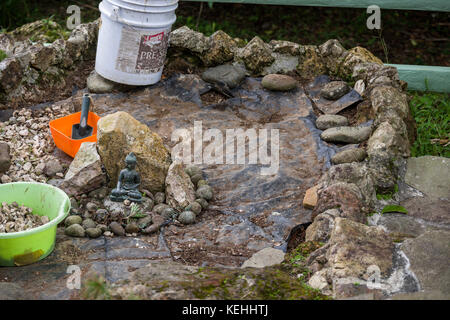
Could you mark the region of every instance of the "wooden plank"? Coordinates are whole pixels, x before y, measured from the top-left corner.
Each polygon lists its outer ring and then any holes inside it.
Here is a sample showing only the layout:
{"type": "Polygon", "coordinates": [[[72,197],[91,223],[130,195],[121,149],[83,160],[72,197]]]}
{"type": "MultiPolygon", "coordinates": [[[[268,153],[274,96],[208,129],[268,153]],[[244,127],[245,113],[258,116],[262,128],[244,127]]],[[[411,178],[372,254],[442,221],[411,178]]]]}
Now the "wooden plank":
{"type": "Polygon", "coordinates": [[[334,1],[326,0],[212,0],[182,0],[185,1],[207,2],[234,3],[280,5],[312,6],[329,7],[365,8],[371,5],[377,5],[383,9],[415,10],[430,11],[441,11],[450,12],[450,0],[332,0],[334,1]]]}
{"type": "Polygon", "coordinates": [[[411,90],[427,91],[442,92],[450,92],[450,67],[430,66],[410,65],[388,64],[395,67],[396,67],[399,73],[400,79],[406,81],[408,84],[408,89],[411,90]]]}

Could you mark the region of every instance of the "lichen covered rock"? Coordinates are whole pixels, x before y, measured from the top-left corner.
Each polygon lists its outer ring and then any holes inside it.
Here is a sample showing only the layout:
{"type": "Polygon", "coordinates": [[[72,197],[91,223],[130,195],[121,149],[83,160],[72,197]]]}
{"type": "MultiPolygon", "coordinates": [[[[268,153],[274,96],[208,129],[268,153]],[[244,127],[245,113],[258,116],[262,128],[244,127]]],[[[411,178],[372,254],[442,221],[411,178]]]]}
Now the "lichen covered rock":
{"type": "Polygon", "coordinates": [[[120,172],[125,167],[124,159],[130,152],[134,153],[137,159],[137,170],[140,174],[141,178],[141,188],[155,192],[164,190],[165,178],[171,162],[169,151],[166,149],[161,138],[155,133],[150,130],[146,125],[141,123],[125,112],[117,112],[101,118],[98,123],[98,130],[97,137],[99,154],[105,167],[111,182],[111,186],[115,186],[120,172]]]}
{"type": "Polygon", "coordinates": [[[166,192],[166,197],[168,205],[177,210],[181,211],[190,204],[194,203],[196,198],[194,186],[190,179],[190,177],[185,173],[183,165],[180,161],[175,161],[170,165],[167,176],[165,180],[166,192]]]}

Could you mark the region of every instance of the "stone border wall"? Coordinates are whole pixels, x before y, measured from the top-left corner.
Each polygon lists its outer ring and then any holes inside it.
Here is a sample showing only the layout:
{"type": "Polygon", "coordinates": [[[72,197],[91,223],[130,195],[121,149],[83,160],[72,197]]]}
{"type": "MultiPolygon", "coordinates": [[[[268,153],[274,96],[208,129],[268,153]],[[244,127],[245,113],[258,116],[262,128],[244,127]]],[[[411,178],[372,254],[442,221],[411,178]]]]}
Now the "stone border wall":
{"type": "MultiPolygon", "coordinates": [[[[307,262],[314,274],[310,281],[312,286],[330,295],[352,278],[366,280],[370,277],[366,270],[374,264],[379,268],[382,277],[387,277],[392,269],[394,246],[388,235],[378,227],[367,226],[367,216],[374,208],[377,193],[392,192],[396,184],[400,159],[410,156],[410,145],[415,137],[414,121],[411,116],[406,93],[406,83],[400,81],[396,68],[383,65],[381,61],[364,48],[358,47],[347,50],[336,40],[330,40],[319,46],[298,44],[286,41],[272,41],[266,44],[257,36],[245,45],[241,39],[233,39],[221,30],[208,37],[185,26],[171,32],[169,56],[179,53],[195,56],[203,66],[214,66],[226,63],[233,63],[245,66],[248,74],[259,76],[271,73],[297,72],[301,77],[310,78],[324,73],[348,81],[357,82],[365,88],[362,97],[368,102],[373,119],[373,131],[367,142],[367,157],[364,161],[334,165],[321,178],[316,188],[318,200],[312,213],[313,222],[307,229],[306,240],[322,241],[326,244],[310,255],[307,262]]],[[[59,40],[47,46],[38,43],[9,57],[0,63],[0,94],[7,107],[16,106],[32,95],[43,96],[42,87],[37,83],[38,79],[55,76],[53,83],[48,79],[46,90],[56,90],[64,80],[65,70],[72,69],[95,47],[99,23],[98,21],[78,26],[67,41],[59,40]]],[[[0,48],[5,47],[9,35],[1,35],[0,48]]]]}
{"type": "MultiPolygon", "coordinates": [[[[368,157],[362,162],[345,163],[332,166],[320,179],[318,185],[314,188],[318,199],[312,214],[313,222],[306,231],[306,241],[322,241],[324,245],[309,256],[307,263],[314,273],[310,280],[310,285],[328,294],[340,295],[358,282],[363,283],[371,278],[371,268],[376,268],[381,279],[386,279],[393,270],[394,244],[386,232],[378,227],[367,225],[367,216],[374,211],[377,193],[392,193],[397,182],[400,159],[410,156],[410,147],[416,136],[415,124],[410,112],[406,91],[407,84],[400,80],[396,68],[383,65],[382,61],[364,48],[358,47],[347,50],[336,40],[330,40],[319,46],[298,44],[291,42],[273,40],[266,44],[257,36],[244,46],[241,39],[233,39],[222,31],[218,31],[209,37],[185,27],[172,31],[170,42],[172,52],[180,51],[195,56],[207,67],[228,63],[244,65],[248,73],[254,76],[261,76],[271,73],[286,73],[294,71],[302,77],[307,78],[325,74],[350,82],[357,82],[363,89],[362,96],[367,104],[374,121],[366,149],[368,157]]],[[[389,294],[389,290],[372,289],[363,286],[367,292],[375,294],[389,294]]]]}

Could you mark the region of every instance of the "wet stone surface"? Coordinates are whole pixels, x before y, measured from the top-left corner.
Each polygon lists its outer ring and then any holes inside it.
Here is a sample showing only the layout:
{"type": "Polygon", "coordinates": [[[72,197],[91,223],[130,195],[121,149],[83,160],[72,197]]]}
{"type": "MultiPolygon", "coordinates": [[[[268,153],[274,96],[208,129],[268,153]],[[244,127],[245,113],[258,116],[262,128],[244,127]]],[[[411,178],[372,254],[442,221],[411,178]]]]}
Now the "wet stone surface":
{"type": "MultiPolygon", "coordinates": [[[[102,116],[119,111],[126,111],[162,137],[167,147],[173,148],[176,143],[170,139],[174,130],[184,128],[192,133],[195,121],[201,121],[202,129],[219,129],[226,145],[226,129],[254,129],[257,135],[267,128],[268,143],[267,148],[269,157],[272,142],[277,140],[270,129],[277,129],[279,134],[279,166],[277,171],[276,154],[271,159],[275,169],[271,174],[261,175],[262,169],[269,169],[269,164],[249,164],[248,143],[245,152],[245,164],[200,164],[206,179],[214,192],[214,198],[209,203],[209,207],[198,215],[194,225],[171,224],[151,236],[127,237],[71,238],[63,234],[63,227],[58,230],[56,247],[53,253],[43,261],[20,268],[0,268],[0,281],[13,283],[22,288],[33,298],[61,299],[76,298],[80,291],[67,289],[66,282],[68,278],[67,267],[74,264],[80,267],[84,276],[94,272],[113,282],[127,278],[131,272],[153,261],[173,260],[190,265],[207,266],[228,266],[239,267],[257,251],[270,247],[285,250],[287,238],[291,229],[298,224],[310,222],[311,211],[302,207],[302,200],[306,190],[315,185],[322,174],[330,165],[330,159],[336,152],[336,147],[320,140],[320,131],[315,128],[315,118],[311,102],[300,86],[289,92],[271,92],[262,88],[260,79],[246,78],[241,85],[231,90],[234,96],[218,104],[203,105],[201,95],[209,91],[211,87],[197,76],[189,75],[177,75],[150,87],[117,94],[92,94],[96,113],[102,116]]],[[[209,142],[204,140],[203,151],[209,142]]]]}

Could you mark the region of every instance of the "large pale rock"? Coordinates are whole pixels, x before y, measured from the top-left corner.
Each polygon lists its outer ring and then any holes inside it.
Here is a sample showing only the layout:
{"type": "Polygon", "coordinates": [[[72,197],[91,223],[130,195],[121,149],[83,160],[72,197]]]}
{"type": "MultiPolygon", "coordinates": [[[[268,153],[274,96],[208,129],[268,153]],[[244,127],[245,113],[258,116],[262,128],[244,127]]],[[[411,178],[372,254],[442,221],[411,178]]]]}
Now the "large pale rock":
{"type": "Polygon", "coordinates": [[[407,168],[405,176],[405,182],[409,185],[419,190],[424,193],[429,197],[433,199],[444,198],[450,199],[450,159],[448,158],[431,156],[422,156],[424,157],[410,158],[408,159],[407,168]]]}
{"type": "Polygon", "coordinates": [[[326,256],[332,277],[340,277],[338,278],[353,276],[367,280],[368,276],[367,271],[368,267],[375,264],[380,269],[382,277],[387,277],[392,266],[392,261],[394,250],[394,245],[388,235],[381,228],[368,226],[351,220],[337,217],[335,220],[334,228],[331,233],[326,256]]]}
{"type": "Polygon", "coordinates": [[[275,60],[272,54],[271,49],[269,45],[265,44],[263,40],[256,36],[243,48],[237,53],[237,59],[243,61],[247,69],[257,74],[261,72],[265,66],[270,65],[275,60]]]}
{"type": "Polygon", "coordinates": [[[271,74],[264,76],[261,83],[264,88],[269,90],[276,91],[288,91],[293,89],[298,86],[297,85],[297,81],[293,78],[289,76],[285,75],[275,74],[271,74]]]}
{"type": "Polygon", "coordinates": [[[430,231],[425,233],[414,239],[408,239],[403,243],[401,248],[409,259],[411,271],[415,274],[423,290],[427,291],[432,290],[436,290],[450,296],[450,269],[448,265],[450,254],[450,231],[439,230],[441,231],[430,231]]]}
{"type": "Polygon", "coordinates": [[[175,161],[170,165],[167,176],[165,181],[166,189],[166,201],[171,207],[181,211],[187,206],[195,202],[195,198],[196,199],[194,186],[188,174],[184,170],[183,164],[179,161],[175,161]]]}
{"type": "Polygon", "coordinates": [[[296,56],[300,54],[301,49],[301,45],[298,44],[293,42],[282,40],[272,40],[268,43],[273,51],[274,52],[287,55],[296,56]]]}
{"type": "Polygon", "coordinates": [[[252,257],[244,262],[241,268],[253,267],[254,268],[262,268],[273,265],[280,264],[284,259],[285,254],[282,250],[271,248],[265,248],[252,255],[252,257]]]}
{"type": "Polygon", "coordinates": [[[70,166],[60,187],[66,192],[71,195],[77,195],[90,192],[91,191],[100,188],[106,181],[106,177],[102,170],[101,161],[100,157],[97,151],[95,142],[84,142],[81,146],[70,166]]]}
{"type": "Polygon", "coordinates": [[[130,152],[134,153],[137,159],[137,170],[140,174],[141,178],[141,188],[146,189],[152,192],[162,191],[164,188],[165,179],[170,163],[170,154],[164,146],[161,138],[157,134],[152,132],[146,125],[141,123],[125,112],[118,112],[108,115],[99,120],[97,137],[99,154],[105,167],[111,182],[111,186],[115,186],[120,172],[125,166],[124,159],[130,152]]]}

